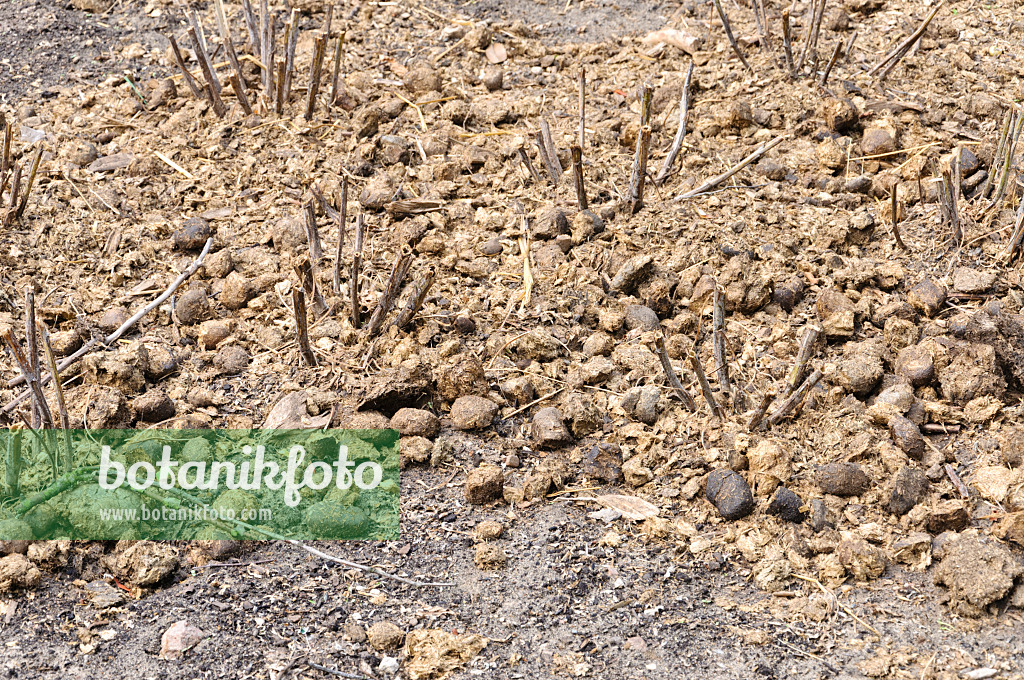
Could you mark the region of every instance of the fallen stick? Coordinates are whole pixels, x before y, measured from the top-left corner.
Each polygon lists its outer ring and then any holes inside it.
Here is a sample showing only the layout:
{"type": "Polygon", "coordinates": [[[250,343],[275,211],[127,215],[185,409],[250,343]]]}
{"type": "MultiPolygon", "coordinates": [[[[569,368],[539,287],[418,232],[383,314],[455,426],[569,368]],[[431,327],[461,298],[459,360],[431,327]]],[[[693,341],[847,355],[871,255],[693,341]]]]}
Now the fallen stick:
{"type": "Polygon", "coordinates": [[[696,411],[696,403],[687,391],[680,381],[672,365],[666,349],[664,338],[660,333],[655,341],[656,350],[670,386],[688,411],[696,411]]]}
{"type": "Polygon", "coordinates": [[[715,360],[717,380],[723,393],[728,394],[732,391],[728,373],[728,367],[726,345],[725,318],[725,311],[724,296],[720,288],[716,283],[713,300],[713,329],[712,333],[713,347],[713,355],[715,360]]]}
{"type": "Polygon", "coordinates": [[[295,318],[298,345],[302,358],[308,366],[313,367],[317,365],[316,357],[312,351],[309,342],[307,313],[305,301],[305,295],[301,287],[297,286],[292,286],[292,292],[293,310],[295,318]]]}
{"type": "Polygon", "coordinates": [[[715,8],[718,14],[727,38],[734,52],[746,68],[752,73],[755,72],[742,53],[734,37],[726,14],[721,4],[720,0],[713,0],[715,8]]]}
{"type": "MultiPolygon", "coordinates": [[[[192,275],[198,270],[212,246],[212,236],[206,243],[198,258],[158,297],[137,312],[116,330],[103,340],[104,345],[109,345],[115,342],[138,322],[141,318],[164,302],[192,275]]],[[[63,371],[72,365],[88,352],[91,348],[100,343],[94,339],[88,342],[76,352],[62,360],[58,365],[58,370],[63,371]]],[[[17,396],[1,409],[0,413],[9,413],[19,404],[31,395],[30,391],[26,390],[17,396]]],[[[8,381],[7,387],[14,387],[24,382],[23,376],[8,381]]],[[[49,373],[42,377],[41,383],[45,386],[53,375],[49,373]]]]}
{"type": "Polygon", "coordinates": [[[641,103],[640,118],[640,128],[636,144],[631,181],[629,187],[629,200],[630,214],[636,214],[643,206],[643,201],[647,172],[647,167],[651,134],[652,132],[650,122],[653,94],[653,89],[650,85],[646,84],[641,87],[640,99],[641,103]]]}
{"type": "Polygon", "coordinates": [[[684,81],[681,96],[679,126],[672,145],[654,182],[660,185],[669,175],[681,150],[686,133],[689,112],[691,83],[694,65],[691,60],[684,81]]]}
{"type": "Polygon", "coordinates": [[[395,322],[397,328],[402,329],[410,323],[422,305],[430,288],[434,282],[435,274],[433,267],[431,267],[419,285],[415,290],[398,316],[395,322]]]}
{"type": "Polygon", "coordinates": [[[394,265],[388,281],[379,301],[372,314],[367,329],[368,337],[375,337],[383,327],[384,319],[393,307],[397,296],[412,264],[413,258],[410,253],[404,253],[399,256],[394,265]]]}
{"type": "Polygon", "coordinates": [[[782,421],[797,405],[803,401],[809,391],[819,382],[823,375],[821,369],[815,369],[813,373],[801,384],[799,388],[784,401],[768,419],[768,424],[775,425],[782,421]]]}
{"type": "Polygon", "coordinates": [[[688,192],[681,194],[673,199],[675,201],[685,200],[699,195],[716,187],[736,174],[748,165],[756,160],[786,139],[788,135],[782,135],[772,140],[764,143],[753,152],[734,166],[725,172],[707,181],[700,186],[688,192]]]}
{"type": "Polygon", "coordinates": [[[582,148],[578,145],[573,145],[571,148],[574,181],[579,211],[588,210],[588,201],[584,184],[582,154],[582,148]]]}
{"type": "Polygon", "coordinates": [[[918,28],[906,39],[890,52],[874,67],[868,71],[868,75],[874,75],[878,73],[879,80],[884,80],[921,37],[936,14],[945,5],[945,0],[941,0],[926,17],[918,28]]]}
{"type": "Polygon", "coordinates": [[[724,412],[718,404],[715,398],[711,387],[695,350],[689,352],[688,359],[691,367],[696,375],[704,397],[708,404],[714,416],[720,420],[724,420],[724,412]]]}
{"type": "Polygon", "coordinates": [[[197,82],[187,67],[185,63],[179,47],[173,35],[168,35],[168,39],[176,62],[183,75],[184,80],[195,97],[201,99],[204,95],[197,82]]]}

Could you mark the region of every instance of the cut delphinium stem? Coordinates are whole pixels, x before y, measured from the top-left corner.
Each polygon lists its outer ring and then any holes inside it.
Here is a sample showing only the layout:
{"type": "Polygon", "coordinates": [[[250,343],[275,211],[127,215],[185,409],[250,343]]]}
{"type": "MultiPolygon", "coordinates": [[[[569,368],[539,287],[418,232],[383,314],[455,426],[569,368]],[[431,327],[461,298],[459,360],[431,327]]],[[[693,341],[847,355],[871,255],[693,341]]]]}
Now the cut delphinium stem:
{"type": "Polygon", "coordinates": [[[801,54],[796,66],[796,71],[801,72],[808,56],[813,53],[816,59],[816,50],[820,28],[825,6],[827,0],[818,0],[812,4],[811,11],[811,21],[801,54]]]}
{"type": "Polygon", "coordinates": [[[679,126],[671,147],[655,180],[655,184],[661,184],[671,173],[684,142],[689,115],[691,83],[694,65],[691,60],[683,83],[680,106],[679,126]]]}
{"type": "Polygon", "coordinates": [[[772,425],[776,425],[780,422],[795,408],[803,401],[807,394],[820,380],[823,375],[821,370],[816,368],[812,374],[769,416],[768,423],[772,425]]]}
{"type": "Polygon", "coordinates": [[[788,71],[791,75],[795,72],[795,67],[793,59],[791,36],[790,17],[790,13],[789,9],[784,9],[782,13],[782,22],[783,42],[784,52],[788,71]]]}
{"type": "Polygon", "coordinates": [[[347,209],[348,193],[348,178],[344,175],[342,185],[340,211],[336,219],[338,226],[338,237],[336,255],[333,270],[333,278],[335,293],[340,295],[342,290],[341,283],[341,266],[342,256],[345,239],[347,209]]]}
{"type": "Polygon", "coordinates": [[[318,264],[322,258],[322,245],[316,218],[313,199],[309,199],[303,206],[304,228],[306,233],[311,259],[314,265],[318,264]]]}
{"type": "Polygon", "coordinates": [[[586,148],[585,137],[585,109],[586,87],[586,70],[581,66],[579,72],[578,82],[579,86],[578,121],[579,128],[578,133],[578,144],[581,149],[586,148]]]}
{"type": "Polygon", "coordinates": [[[250,0],[242,0],[242,6],[251,50],[254,55],[258,56],[262,55],[260,35],[258,22],[250,0]]]}
{"type": "Polygon", "coordinates": [[[271,16],[267,0],[260,0],[259,7],[259,19],[260,49],[259,56],[262,67],[262,82],[264,93],[264,98],[269,109],[274,98],[272,85],[273,77],[273,69],[271,41],[269,37],[271,31],[270,26],[271,16]]]}
{"type": "Polygon", "coordinates": [[[897,189],[897,184],[894,183],[891,189],[890,196],[890,200],[891,214],[893,233],[895,241],[900,248],[905,251],[909,251],[909,249],[902,240],[899,228],[899,209],[897,189]]]}
{"type": "Polygon", "coordinates": [[[731,388],[728,371],[725,322],[725,308],[724,295],[720,287],[716,283],[713,299],[713,322],[712,326],[713,354],[716,370],[716,375],[721,391],[725,394],[731,393],[731,388]]]}
{"type": "Polygon", "coordinates": [[[20,477],[23,465],[21,448],[22,442],[20,423],[14,423],[8,429],[8,435],[6,439],[5,462],[5,489],[8,496],[13,497],[20,496],[20,477]]]}
{"type": "Polygon", "coordinates": [[[829,76],[841,52],[842,46],[841,42],[837,41],[830,59],[819,80],[818,85],[821,88],[825,88],[829,76]]]}
{"type": "Polygon", "coordinates": [[[382,330],[385,318],[393,307],[397,296],[412,264],[413,258],[412,253],[401,253],[395,263],[391,274],[371,317],[367,327],[368,337],[374,337],[382,330]]]}
{"type": "Polygon", "coordinates": [[[1004,115],[999,139],[997,145],[992,164],[989,170],[988,174],[979,191],[978,196],[983,199],[987,196],[992,185],[1000,163],[1003,157],[1003,153],[1009,136],[1011,126],[1015,120],[1016,112],[1009,108],[1004,115]]]}
{"type": "Polygon", "coordinates": [[[333,3],[328,2],[324,9],[324,20],[322,28],[322,32],[326,38],[329,38],[331,29],[333,14],[333,3]]]}
{"type": "Polygon", "coordinates": [[[543,181],[533,164],[525,148],[519,146],[517,153],[522,163],[527,169],[529,173],[536,183],[541,184],[544,182],[543,181]]]}
{"type": "Polygon", "coordinates": [[[354,328],[359,329],[361,324],[360,293],[361,253],[363,244],[364,228],[364,221],[363,214],[359,213],[356,218],[352,268],[350,280],[351,315],[352,324],[354,328]]]}
{"type": "Polygon", "coordinates": [[[39,411],[41,427],[46,428],[52,427],[53,421],[47,402],[43,394],[41,381],[32,372],[31,366],[14,336],[11,328],[7,327],[2,332],[2,336],[18,365],[24,379],[30,390],[35,404],[39,411]]]}
{"type": "Polygon", "coordinates": [[[1015,157],[1019,138],[1024,127],[1024,114],[1015,112],[1008,134],[1001,158],[996,157],[993,163],[1002,163],[1001,172],[999,181],[996,187],[995,193],[988,207],[990,209],[998,205],[1005,195],[1011,173],[1012,162],[1015,157]]]}
{"type": "MultiPolygon", "coordinates": [[[[36,328],[35,297],[31,285],[25,290],[25,324],[27,361],[34,380],[39,383],[41,376],[39,363],[38,340],[36,328]]],[[[32,409],[32,425],[33,429],[39,429],[41,421],[41,414],[39,405],[33,404],[32,409]]]]}
{"type": "Polygon", "coordinates": [[[764,418],[768,408],[773,399],[772,393],[770,391],[765,393],[758,407],[755,411],[748,423],[748,431],[754,432],[760,429],[764,418]]]}
{"type": "Polygon", "coordinates": [[[201,99],[204,95],[202,90],[197,82],[185,64],[184,59],[176,40],[173,35],[169,35],[168,38],[175,61],[183,74],[183,78],[195,97],[201,99]]]}
{"type": "MultiPolygon", "coordinates": [[[[202,58],[199,54],[201,51],[207,62],[212,65],[205,35],[197,13],[193,11],[186,11],[185,14],[190,26],[195,32],[198,38],[198,48],[196,49],[197,57],[202,65],[202,58]]],[[[222,89],[222,87],[215,71],[211,67],[211,72],[208,78],[215,92],[219,95],[222,89]]]]}
{"type": "Polygon", "coordinates": [[[343,30],[337,39],[333,61],[330,101],[330,106],[336,105],[339,94],[340,82],[340,73],[341,59],[343,52],[345,36],[345,32],[343,30]]]}
{"type": "Polygon", "coordinates": [[[579,210],[588,210],[588,203],[584,182],[583,172],[582,153],[581,147],[575,144],[571,148],[572,161],[575,187],[579,210]]]}
{"type": "Polygon", "coordinates": [[[754,71],[744,56],[732,33],[731,27],[726,14],[721,4],[720,0],[713,0],[715,8],[717,12],[728,40],[734,52],[746,68],[753,73],[754,71]]]}
{"type": "Polygon", "coordinates": [[[311,120],[314,114],[316,107],[317,96],[319,92],[320,82],[322,74],[322,69],[326,48],[326,38],[323,34],[315,37],[315,47],[313,60],[311,64],[310,85],[307,95],[307,102],[306,111],[304,117],[307,121],[311,120]]]}
{"type": "Polygon", "coordinates": [[[206,82],[206,93],[217,116],[223,118],[226,112],[225,107],[219,93],[218,88],[214,86],[215,78],[212,65],[206,52],[203,48],[196,32],[195,27],[190,26],[187,31],[194,49],[206,82]]]}
{"type": "Polygon", "coordinates": [[[301,355],[306,364],[311,367],[317,365],[316,357],[312,351],[309,343],[307,314],[304,291],[298,286],[293,286],[292,291],[293,309],[296,323],[297,339],[301,355]]]}
{"type": "Polygon", "coordinates": [[[328,307],[322,293],[318,280],[318,267],[306,256],[302,256],[293,261],[293,268],[304,292],[312,301],[312,310],[315,317],[320,317],[327,311],[328,307]]]}
{"type": "Polygon", "coordinates": [[[11,166],[11,149],[13,134],[13,125],[11,121],[8,121],[2,112],[0,112],[0,127],[4,132],[4,137],[2,149],[0,152],[0,192],[2,192],[6,179],[7,173],[11,166]]]}
{"type": "Polygon", "coordinates": [[[285,49],[285,68],[284,75],[283,96],[285,103],[290,97],[292,82],[292,75],[294,71],[294,60],[298,36],[298,10],[292,9],[289,19],[286,24],[285,49]]]}
{"type": "Polygon", "coordinates": [[[641,87],[640,98],[640,128],[638,133],[629,192],[629,200],[630,214],[636,214],[643,206],[643,202],[647,171],[647,166],[651,134],[651,104],[653,97],[653,89],[650,85],[646,84],[641,87]]]}
{"type": "Polygon", "coordinates": [[[550,128],[546,120],[541,120],[540,125],[541,137],[546,154],[553,170],[555,170],[555,183],[559,181],[564,171],[560,163],[557,152],[557,148],[554,142],[550,128]]]}
{"type": "Polygon", "coordinates": [[[785,386],[781,395],[783,399],[788,398],[798,387],[806,374],[808,363],[815,350],[817,341],[820,335],[821,328],[814,326],[807,326],[800,341],[795,362],[787,376],[785,386]]]}
{"type": "Polygon", "coordinates": [[[70,438],[70,422],[64,393],[59,371],[49,338],[49,334],[44,324],[40,321],[38,325],[41,336],[44,353],[51,376],[55,376],[53,384],[63,438],[65,446],[65,456],[63,462],[63,474],[68,474],[74,466],[74,451],[70,438]]]}
{"type": "MultiPolygon", "coordinates": [[[[15,219],[20,219],[24,213],[27,206],[28,200],[37,174],[43,151],[41,144],[37,149],[36,153],[33,159],[28,179],[25,190],[18,205],[15,215],[15,219]]],[[[12,204],[17,195],[12,194],[12,204]]]]}
{"type": "Polygon", "coordinates": [[[754,0],[753,7],[755,18],[759,33],[763,41],[762,45],[767,52],[772,53],[772,47],[770,42],[768,26],[768,19],[764,3],[764,0],[754,0]]]}
{"type": "Polygon", "coordinates": [[[958,187],[953,185],[953,173],[950,165],[957,164],[958,158],[954,156],[948,163],[944,163],[940,173],[932,160],[933,175],[939,177],[939,200],[940,214],[943,225],[948,226],[952,234],[954,244],[958,246],[962,244],[963,234],[960,224],[960,219],[958,207],[958,187]]]}
{"type": "Polygon", "coordinates": [[[424,277],[420,282],[399,314],[395,322],[397,328],[402,329],[410,323],[422,305],[430,288],[434,282],[435,274],[433,267],[430,267],[424,277]]]}
{"type": "Polygon", "coordinates": [[[672,365],[667,350],[663,336],[659,333],[655,341],[656,350],[669,384],[686,409],[691,412],[696,411],[696,404],[692,397],[687,391],[680,381],[672,365]]]}
{"type": "Polygon", "coordinates": [[[0,225],[8,226],[14,221],[21,184],[21,165],[14,162],[13,167],[9,204],[7,209],[0,220],[0,225]]]}
{"type": "Polygon", "coordinates": [[[548,173],[552,185],[557,185],[561,174],[560,167],[556,158],[553,162],[548,153],[542,132],[539,129],[535,134],[535,140],[540,158],[548,173]]]}
{"type": "Polygon", "coordinates": [[[704,397],[708,404],[714,417],[724,421],[724,412],[718,404],[695,349],[689,352],[688,359],[692,369],[696,375],[704,397]]]}
{"type": "Polygon", "coordinates": [[[875,67],[868,71],[868,75],[878,74],[879,80],[884,80],[923,35],[930,23],[937,13],[944,5],[944,0],[940,1],[931,11],[916,30],[895,48],[885,55],[875,67]]]}
{"type": "Polygon", "coordinates": [[[850,61],[852,50],[858,36],[858,32],[854,31],[849,38],[846,43],[844,50],[844,57],[846,61],[850,61]]]}
{"type": "Polygon", "coordinates": [[[284,111],[285,102],[287,98],[286,87],[287,74],[288,72],[286,62],[281,59],[275,59],[276,73],[275,91],[274,102],[274,109],[276,114],[282,115],[284,111]]]}
{"type": "Polygon", "coordinates": [[[1007,249],[1007,254],[1008,260],[1012,262],[1016,253],[1020,247],[1022,239],[1024,239],[1024,198],[1022,198],[1017,209],[1014,229],[1011,235],[1007,249]]]}
{"type": "Polygon", "coordinates": [[[245,85],[244,74],[242,70],[235,51],[230,29],[225,13],[223,0],[216,0],[215,5],[217,24],[225,49],[225,53],[232,68],[231,82],[237,98],[246,115],[251,114],[251,108],[244,90],[245,85]]]}
{"type": "Polygon", "coordinates": [[[689,199],[704,193],[713,189],[733,176],[747,166],[752,163],[786,139],[786,135],[782,135],[774,139],[761,145],[736,165],[719,175],[708,180],[698,187],[675,197],[673,200],[678,201],[689,199]]]}

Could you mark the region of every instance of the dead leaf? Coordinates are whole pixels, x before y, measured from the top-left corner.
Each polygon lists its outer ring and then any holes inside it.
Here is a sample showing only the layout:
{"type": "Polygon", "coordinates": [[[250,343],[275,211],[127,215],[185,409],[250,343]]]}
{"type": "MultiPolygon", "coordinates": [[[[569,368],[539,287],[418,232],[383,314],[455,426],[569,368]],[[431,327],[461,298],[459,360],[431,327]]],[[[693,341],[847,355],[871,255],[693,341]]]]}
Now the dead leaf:
{"type": "Polygon", "coordinates": [[[502,43],[492,42],[485,51],[485,55],[491,64],[498,64],[504,62],[508,57],[506,49],[502,43]]]}
{"type": "Polygon", "coordinates": [[[627,518],[636,521],[640,521],[655,517],[660,514],[659,508],[644,500],[636,497],[624,495],[603,495],[596,497],[597,502],[606,507],[617,511],[627,518]]]}
{"type": "Polygon", "coordinates": [[[672,28],[665,28],[648,34],[642,41],[644,45],[653,45],[659,43],[664,43],[675,46],[692,55],[698,50],[701,42],[700,38],[672,28]]]}
{"type": "Polygon", "coordinates": [[[263,427],[267,429],[319,429],[330,423],[330,413],[314,417],[307,414],[306,403],[307,394],[304,390],[287,394],[279,400],[268,415],[263,427]]]}

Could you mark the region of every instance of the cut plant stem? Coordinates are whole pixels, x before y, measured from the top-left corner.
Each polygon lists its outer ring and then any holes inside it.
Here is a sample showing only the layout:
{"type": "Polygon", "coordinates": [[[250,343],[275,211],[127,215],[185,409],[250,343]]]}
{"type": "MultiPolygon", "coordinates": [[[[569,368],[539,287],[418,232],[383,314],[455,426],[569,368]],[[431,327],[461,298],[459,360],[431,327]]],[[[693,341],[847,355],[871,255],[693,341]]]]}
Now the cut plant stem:
{"type": "Polygon", "coordinates": [[[827,0],[816,0],[812,5],[811,9],[812,13],[812,21],[808,28],[808,32],[800,58],[796,66],[796,71],[801,72],[809,54],[813,53],[816,59],[816,49],[820,28],[825,6],[827,0]]]}
{"type": "Polygon", "coordinates": [[[846,43],[844,50],[844,58],[848,63],[851,58],[852,50],[858,36],[858,32],[854,31],[846,43]]]}
{"type": "Polygon", "coordinates": [[[720,287],[716,283],[713,300],[713,324],[712,328],[713,354],[715,362],[717,379],[721,390],[725,395],[732,392],[728,372],[725,323],[725,309],[724,296],[720,287]]]}
{"type": "Polygon", "coordinates": [[[586,87],[586,70],[581,66],[579,72],[579,76],[578,80],[579,86],[578,125],[579,123],[578,138],[578,144],[582,151],[585,147],[585,109],[586,87]]]}
{"type": "Polygon", "coordinates": [[[760,429],[765,415],[769,406],[773,399],[773,396],[771,392],[766,392],[762,398],[761,402],[748,423],[748,431],[754,432],[760,429]]]}
{"type": "Polygon", "coordinates": [[[384,320],[393,307],[395,300],[408,273],[413,259],[411,253],[404,253],[399,256],[394,265],[387,284],[370,319],[367,329],[368,337],[374,337],[383,329],[384,320]]]}
{"type": "Polygon", "coordinates": [[[1020,247],[1022,239],[1024,239],[1024,198],[1020,202],[1016,213],[1015,226],[1009,241],[1007,252],[1008,259],[1012,262],[1016,253],[1020,247]]]}
{"type": "Polygon", "coordinates": [[[236,96],[246,115],[252,114],[251,108],[244,90],[245,85],[244,74],[238,61],[226,16],[224,8],[223,0],[216,0],[215,5],[217,23],[228,60],[233,70],[231,80],[236,96]]]}
{"type": "MultiPolygon", "coordinates": [[[[202,60],[199,56],[200,50],[206,58],[208,63],[212,64],[206,39],[198,14],[194,11],[185,11],[186,17],[190,25],[195,31],[198,37],[198,42],[197,57],[202,65],[202,60]]],[[[211,84],[218,95],[221,93],[222,87],[215,71],[211,70],[211,84]]]]}
{"type": "Polygon", "coordinates": [[[1018,142],[1024,123],[1024,114],[1016,112],[1010,126],[1002,157],[996,157],[993,164],[998,163],[1002,165],[1000,177],[995,193],[988,207],[990,209],[997,206],[1002,200],[1006,192],[1008,181],[1011,175],[1012,161],[1015,156],[1018,142]]]}
{"type": "Polygon", "coordinates": [[[285,102],[287,98],[286,91],[286,85],[287,67],[285,61],[281,59],[276,59],[276,80],[275,84],[276,90],[274,100],[274,109],[276,114],[283,115],[285,102]]]}
{"type": "Polygon", "coordinates": [[[322,316],[328,309],[327,305],[319,286],[316,266],[307,256],[302,256],[293,261],[293,269],[305,294],[312,300],[313,313],[315,318],[322,316]]]}
{"type": "Polygon", "coordinates": [[[668,355],[663,335],[659,333],[655,341],[656,350],[670,386],[688,411],[696,411],[696,403],[687,391],[680,381],[672,365],[668,355]]]}
{"type": "Polygon", "coordinates": [[[286,103],[290,97],[292,82],[292,75],[294,71],[294,59],[298,36],[298,10],[293,8],[286,26],[285,47],[285,68],[284,75],[283,98],[286,103]]]}
{"type": "Polygon", "coordinates": [[[728,40],[734,52],[746,68],[753,73],[754,71],[747,61],[734,37],[726,14],[721,4],[720,0],[713,0],[715,8],[717,12],[728,40]]]}
{"type": "Polygon", "coordinates": [[[686,133],[690,104],[690,97],[691,83],[694,65],[691,60],[684,81],[681,96],[679,126],[671,147],[658,174],[655,178],[655,183],[660,185],[670,174],[675,164],[677,158],[682,148],[686,133]]]}
{"type": "Polygon", "coordinates": [[[675,201],[685,200],[697,196],[713,189],[730,178],[786,139],[787,135],[781,135],[773,140],[763,143],[749,155],[727,171],[707,181],[698,187],[675,197],[675,201]]]}
{"type": "Polygon", "coordinates": [[[553,164],[546,148],[542,132],[539,129],[535,134],[535,140],[538,150],[538,154],[548,173],[552,185],[557,185],[560,177],[560,167],[556,165],[557,158],[553,164]]]}
{"type": "Polygon", "coordinates": [[[885,55],[877,65],[868,71],[868,75],[878,74],[879,80],[884,80],[921,37],[936,14],[944,5],[944,0],[940,0],[923,21],[921,25],[906,39],[895,48],[885,55]]]}
{"type": "Polygon", "coordinates": [[[297,340],[301,355],[306,364],[311,367],[317,365],[316,358],[311,349],[309,342],[305,296],[303,290],[297,286],[293,286],[292,291],[293,309],[296,322],[297,340]]]}
{"type": "Polygon", "coordinates": [[[361,262],[361,252],[363,244],[364,230],[364,218],[362,212],[356,216],[355,233],[355,240],[353,256],[352,269],[350,280],[351,318],[353,327],[357,329],[361,327],[361,313],[359,297],[361,262]]]}
{"type": "Polygon", "coordinates": [[[795,71],[795,67],[793,58],[791,38],[790,15],[789,9],[784,9],[782,13],[783,46],[788,72],[792,75],[795,71]]]}
{"type": "Polygon", "coordinates": [[[183,75],[183,79],[196,98],[203,98],[204,94],[199,85],[187,67],[185,63],[179,47],[173,35],[168,35],[168,39],[176,62],[183,75]]]}
{"type": "Polygon", "coordinates": [[[629,198],[630,214],[636,214],[643,206],[643,200],[646,180],[651,132],[650,118],[651,114],[651,104],[653,97],[653,89],[650,85],[644,84],[641,89],[640,96],[641,107],[640,114],[640,128],[637,140],[629,192],[629,198]]]}
{"type": "Polygon", "coordinates": [[[348,177],[343,175],[340,211],[336,219],[338,226],[338,237],[336,255],[333,270],[333,278],[335,293],[340,295],[342,291],[341,282],[341,265],[343,250],[345,239],[348,193],[348,177]]]}
{"type": "Polygon", "coordinates": [[[74,466],[74,451],[70,438],[70,422],[60,375],[49,338],[49,334],[44,324],[40,321],[38,326],[48,367],[51,375],[57,377],[53,381],[54,391],[58,408],[61,428],[65,446],[65,456],[63,462],[63,474],[69,474],[74,466]]]}
{"type": "Polygon", "coordinates": [[[775,425],[782,421],[791,411],[803,401],[807,394],[820,380],[823,374],[821,370],[816,368],[812,374],[804,381],[796,391],[792,394],[776,409],[768,419],[768,424],[775,425]]]}
{"type": "Polygon", "coordinates": [[[255,55],[262,55],[260,35],[258,22],[250,0],[242,0],[242,5],[251,51],[255,55]]]}
{"type": "Polygon", "coordinates": [[[993,177],[996,173],[1005,148],[1010,131],[1011,126],[1015,120],[1016,112],[1011,109],[1006,111],[1004,116],[999,139],[991,167],[978,195],[983,198],[986,198],[993,183],[993,177]]]}
{"type": "Polygon", "coordinates": [[[330,98],[330,106],[336,105],[339,93],[340,79],[340,71],[341,59],[343,51],[345,36],[343,31],[337,39],[333,62],[331,91],[330,98]]]}
{"type": "Polygon", "coordinates": [[[307,103],[304,118],[308,121],[312,119],[316,106],[316,101],[319,90],[323,64],[326,48],[326,37],[323,35],[318,35],[315,40],[315,44],[313,60],[311,64],[310,85],[307,95],[307,103]]]}
{"type": "Polygon", "coordinates": [[[895,241],[900,248],[905,251],[909,251],[909,249],[902,240],[899,229],[899,210],[897,190],[897,184],[894,183],[891,188],[890,201],[893,233],[895,241]]]}
{"type": "Polygon", "coordinates": [[[724,412],[718,404],[715,398],[711,387],[695,350],[691,350],[688,355],[688,359],[692,369],[696,375],[704,397],[708,404],[714,416],[720,420],[724,420],[724,412]]]}
{"type": "Polygon", "coordinates": [[[43,394],[41,381],[32,373],[31,365],[24,355],[20,346],[14,336],[11,328],[7,327],[2,332],[2,336],[18,365],[24,380],[29,387],[35,406],[39,410],[41,426],[50,429],[53,425],[52,417],[46,400],[43,394]]]}
{"type": "Polygon", "coordinates": [[[573,168],[574,180],[579,210],[588,210],[588,203],[584,182],[583,172],[582,153],[581,147],[577,145],[572,145],[571,150],[573,168]]]}
{"type": "Polygon", "coordinates": [[[395,324],[401,330],[410,323],[422,305],[430,288],[434,282],[435,274],[433,267],[430,267],[423,279],[419,284],[396,319],[395,324]]]}
{"type": "Polygon", "coordinates": [[[557,152],[557,148],[553,140],[550,128],[546,120],[541,120],[540,125],[541,137],[546,154],[552,167],[555,171],[556,182],[561,179],[561,176],[564,171],[560,163],[557,152]]]}
{"type": "Polygon", "coordinates": [[[841,42],[837,41],[830,59],[819,80],[818,85],[821,88],[825,88],[829,76],[841,52],[842,46],[841,42]]]}
{"type": "MultiPolygon", "coordinates": [[[[33,187],[40,163],[43,150],[42,144],[37,149],[33,160],[25,191],[22,196],[15,215],[15,219],[21,219],[28,202],[29,196],[33,187]]],[[[12,203],[16,195],[12,194],[12,203]]]]}
{"type": "Polygon", "coordinates": [[[529,173],[536,183],[541,184],[544,182],[533,165],[525,148],[519,146],[517,153],[521,161],[527,169],[529,173]]]}
{"type": "MultiPolygon", "coordinates": [[[[36,325],[35,300],[34,293],[31,286],[26,287],[25,296],[25,322],[27,358],[32,376],[35,381],[39,383],[40,375],[39,358],[36,325]]],[[[33,404],[32,413],[32,425],[33,429],[39,429],[41,418],[39,405],[33,404]]]]}
{"type": "Polygon", "coordinates": [[[322,246],[317,223],[316,218],[313,199],[309,199],[304,205],[303,213],[304,219],[304,226],[307,238],[311,259],[314,265],[318,264],[322,258],[322,246]]]}
{"type": "Polygon", "coordinates": [[[215,78],[212,65],[206,52],[203,48],[193,26],[188,27],[188,33],[195,52],[206,81],[206,93],[217,116],[222,118],[226,115],[226,110],[217,88],[214,86],[215,78]]]}

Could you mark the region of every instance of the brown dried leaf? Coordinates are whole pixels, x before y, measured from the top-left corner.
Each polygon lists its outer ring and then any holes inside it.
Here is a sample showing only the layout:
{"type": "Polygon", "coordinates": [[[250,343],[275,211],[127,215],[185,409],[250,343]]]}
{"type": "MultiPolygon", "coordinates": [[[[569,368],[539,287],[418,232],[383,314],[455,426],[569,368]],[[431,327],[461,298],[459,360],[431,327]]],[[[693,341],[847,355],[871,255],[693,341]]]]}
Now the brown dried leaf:
{"type": "Polygon", "coordinates": [[[659,508],[644,500],[637,497],[624,495],[602,495],[595,498],[602,505],[617,511],[627,518],[636,521],[640,521],[655,517],[660,514],[659,508]]]}
{"type": "Polygon", "coordinates": [[[692,55],[698,50],[701,42],[700,38],[672,28],[664,28],[647,35],[642,41],[644,45],[654,45],[658,43],[663,43],[675,46],[692,55]]]}

